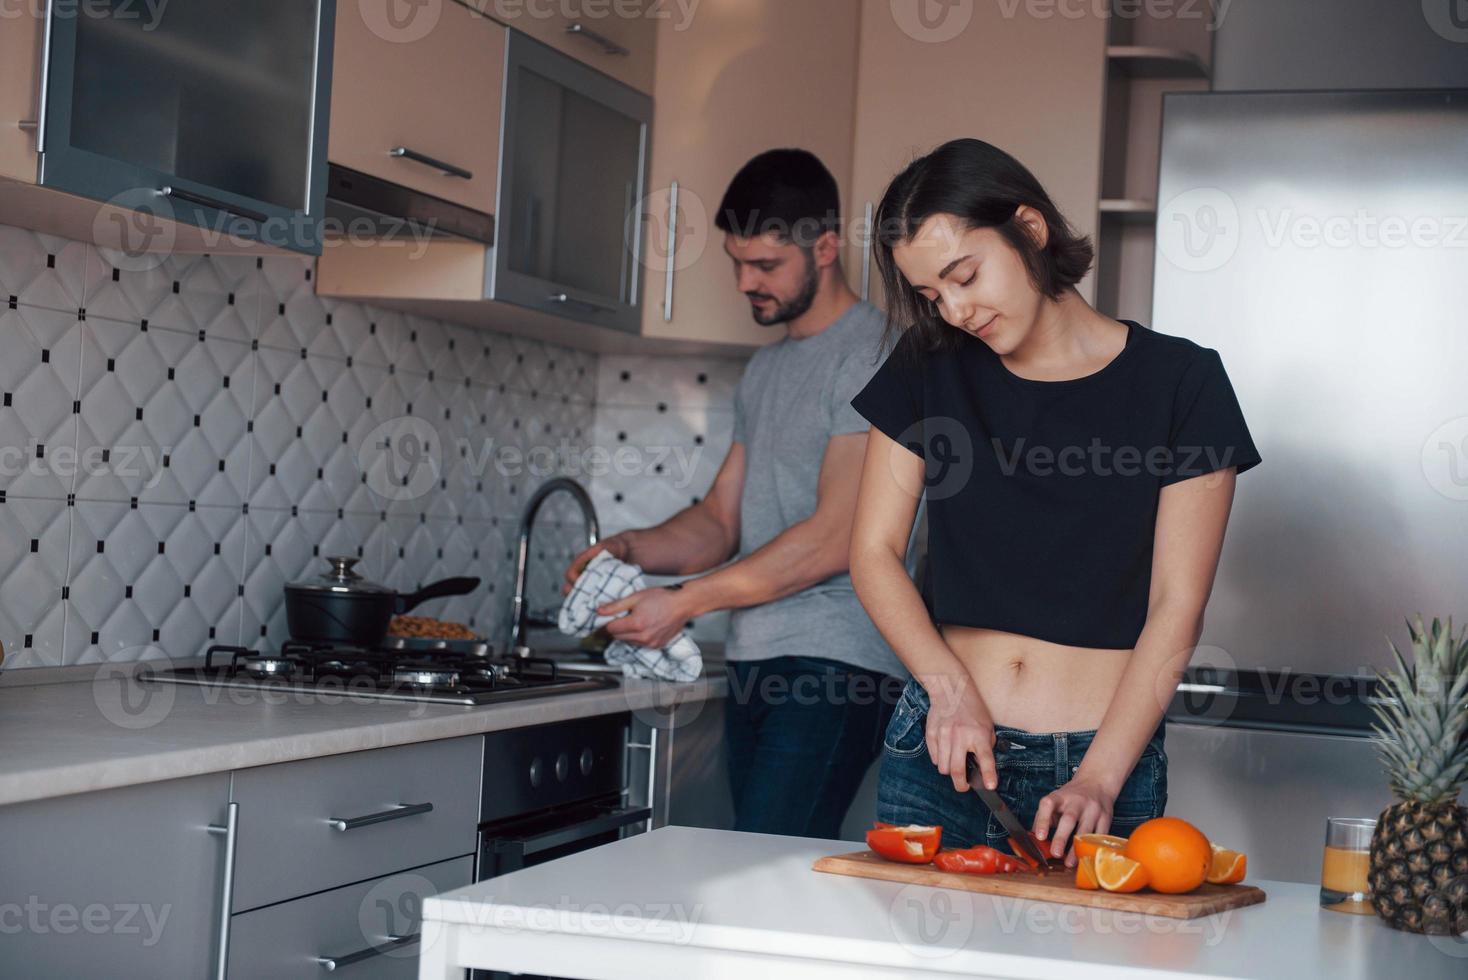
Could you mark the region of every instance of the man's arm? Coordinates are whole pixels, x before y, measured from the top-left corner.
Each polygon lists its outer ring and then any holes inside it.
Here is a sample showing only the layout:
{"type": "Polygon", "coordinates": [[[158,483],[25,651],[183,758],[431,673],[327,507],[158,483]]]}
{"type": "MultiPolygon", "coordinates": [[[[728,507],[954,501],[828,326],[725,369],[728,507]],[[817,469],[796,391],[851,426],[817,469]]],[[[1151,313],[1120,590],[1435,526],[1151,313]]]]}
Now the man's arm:
{"type": "Polygon", "coordinates": [[[608,550],[617,558],[639,565],[646,573],[668,575],[691,575],[716,567],[729,559],[737,549],[740,531],[740,502],[745,478],[746,456],[744,444],[736,442],[731,446],[707,496],[655,527],[622,531],[586,549],[574,558],[565,575],[565,591],[572,586],[589,560],[599,551],[608,550]]]}

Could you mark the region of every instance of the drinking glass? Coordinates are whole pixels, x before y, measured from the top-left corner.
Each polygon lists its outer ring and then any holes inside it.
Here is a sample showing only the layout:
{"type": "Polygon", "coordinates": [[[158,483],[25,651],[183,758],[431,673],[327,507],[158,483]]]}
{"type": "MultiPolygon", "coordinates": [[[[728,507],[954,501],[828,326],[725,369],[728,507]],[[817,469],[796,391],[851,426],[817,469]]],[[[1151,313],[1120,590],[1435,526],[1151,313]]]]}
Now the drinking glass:
{"type": "Polygon", "coordinates": [[[1320,904],[1322,908],[1354,914],[1374,914],[1368,883],[1370,841],[1376,825],[1376,819],[1332,817],[1327,818],[1320,895],[1320,904]]]}

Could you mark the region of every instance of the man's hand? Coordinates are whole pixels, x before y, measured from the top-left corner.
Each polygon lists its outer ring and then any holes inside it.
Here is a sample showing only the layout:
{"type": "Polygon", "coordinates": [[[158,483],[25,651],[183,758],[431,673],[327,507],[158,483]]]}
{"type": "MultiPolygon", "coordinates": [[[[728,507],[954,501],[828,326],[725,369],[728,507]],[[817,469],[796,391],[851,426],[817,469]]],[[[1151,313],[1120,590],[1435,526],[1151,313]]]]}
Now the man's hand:
{"type": "Polygon", "coordinates": [[[690,619],[690,605],[678,584],[645,589],[597,608],[598,615],[617,615],[627,612],[604,627],[616,639],[655,649],[661,649],[670,644],[690,619]]]}
{"type": "Polygon", "coordinates": [[[566,571],[562,589],[563,595],[568,594],[590,560],[600,551],[607,551],[615,558],[622,561],[631,562],[631,532],[624,531],[600,541],[577,554],[566,571]]]}

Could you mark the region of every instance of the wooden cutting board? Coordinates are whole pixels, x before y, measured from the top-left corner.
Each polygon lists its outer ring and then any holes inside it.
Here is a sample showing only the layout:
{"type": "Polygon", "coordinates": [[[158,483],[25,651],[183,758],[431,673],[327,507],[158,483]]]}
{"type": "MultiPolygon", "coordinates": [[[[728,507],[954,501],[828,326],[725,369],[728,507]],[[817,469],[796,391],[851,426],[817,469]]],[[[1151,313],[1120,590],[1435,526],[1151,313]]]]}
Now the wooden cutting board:
{"type": "Polygon", "coordinates": [[[1205,883],[1192,892],[1173,895],[1146,891],[1124,894],[1078,888],[1074,883],[1074,872],[1039,875],[1029,871],[1006,874],[980,875],[939,871],[930,865],[908,865],[885,860],[869,850],[820,858],[814,865],[814,871],[897,882],[955,889],[984,894],[1045,901],[1184,919],[1189,919],[1264,902],[1266,895],[1260,888],[1247,884],[1217,885],[1205,883]]]}

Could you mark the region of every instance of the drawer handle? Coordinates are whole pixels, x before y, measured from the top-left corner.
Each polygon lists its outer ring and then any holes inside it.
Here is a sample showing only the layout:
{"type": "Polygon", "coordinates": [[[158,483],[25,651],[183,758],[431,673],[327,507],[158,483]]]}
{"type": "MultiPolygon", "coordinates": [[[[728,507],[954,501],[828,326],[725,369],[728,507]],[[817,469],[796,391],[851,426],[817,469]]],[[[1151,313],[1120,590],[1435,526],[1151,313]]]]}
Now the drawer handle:
{"type": "Polygon", "coordinates": [[[362,816],[348,818],[330,817],[325,821],[338,831],[347,831],[375,824],[431,812],[434,808],[431,802],[415,804],[401,804],[388,810],[362,816]]]}
{"type": "Polygon", "coordinates": [[[443,176],[454,177],[469,180],[473,178],[473,172],[426,155],[403,146],[398,146],[389,150],[389,156],[413,161],[430,167],[439,170],[443,176]]]}
{"type": "Polygon", "coordinates": [[[267,221],[267,216],[261,212],[228,203],[216,198],[171,186],[163,186],[156,194],[162,197],[208,207],[262,224],[267,221]]]}
{"type": "Polygon", "coordinates": [[[372,946],[339,956],[317,956],[314,961],[329,973],[339,968],[370,959],[401,948],[418,943],[422,934],[415,933],[407,936],[389,936],[387,942],[380,946],[372,946]]]}
{"type": "MultiPolygon", "coordinates": [[[[582,299],[571,297],[568,293],[560,292],[547,295],[546,301],[553,304],[578,306],[594,312],[616,312],[613,308],[582,299]]],[[[553,621],[546,620],[548,625],[557,625],[553,621]]]]}
{"type": "Polygon", "coordinates": [[[224,867],[220,885],[221,904],[220,921],[217,931],[217,955],[214,973],[216,980],[222,980],[226,977],[232,918],[233,888],[236,858],[239,803],[230,801],[227,805],[225,825],[211,824],[207,827],[208,833],[224,837],[225,856],[224,867]]]}
{"type": "Polygon", "coordinates": [[[601,46],[605,54],[624,57],[630,55],[630,50],[600,33],[587,28],[579,23],[574,23],[565,27],[565,33],[575,36],[580,36],[601,46]]]}

